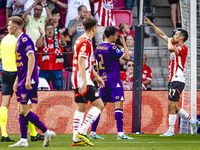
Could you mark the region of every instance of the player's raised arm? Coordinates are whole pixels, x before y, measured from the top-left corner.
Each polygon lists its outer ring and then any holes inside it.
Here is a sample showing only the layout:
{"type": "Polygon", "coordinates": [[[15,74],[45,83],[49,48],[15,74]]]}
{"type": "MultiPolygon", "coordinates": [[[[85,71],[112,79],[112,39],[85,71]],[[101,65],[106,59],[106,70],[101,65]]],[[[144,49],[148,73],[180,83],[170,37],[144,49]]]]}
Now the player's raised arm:
{"type": "Polygon", "coordinates": [[[122,57],[122,59],[127,60],[131,59],[130,58],[129,52],[127,47],[126,44],[125,40],[123,35],[120,35],[120,42],[123,44],[124,50],[125,55],[122,57]]]}
{"type": "Polygon", "coordinates": [[[148,18],[144,16],[145,19],[144,20],[145,23],[152,26],[152,27],[158,36],[162,38],[165,42],[168,42],[168,38],[163,31],[162,31],[151,22],[148,18]]]}

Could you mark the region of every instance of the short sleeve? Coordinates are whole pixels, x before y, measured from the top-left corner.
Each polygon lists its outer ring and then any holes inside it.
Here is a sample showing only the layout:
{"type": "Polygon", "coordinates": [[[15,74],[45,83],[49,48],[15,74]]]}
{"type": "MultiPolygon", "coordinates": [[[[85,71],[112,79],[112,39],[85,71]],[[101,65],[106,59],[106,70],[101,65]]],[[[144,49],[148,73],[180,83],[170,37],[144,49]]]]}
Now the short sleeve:
{"type": "Polygon", "coordinates": [[[121,58],[124,54],[125,53],[120,50],[114,45],[112,45],[110,51],[111,54],[119,58],[121,58]]]}
{"type": "Polygon", "coordinates": [[[71,20],[70,20],[68,25],[68,29],[72,28],[73,24],[74,26],[75,20],[75,19],[71,20]]]}
{"type": "Polygon", "coordinates": [[[181,46],[177,46],[176,48],[178,52],[178,55],[182,57],[186,57],[187,55],[188,50],[186,46],[184,45],[179,45],[181,46]]]}
{"type": "Polygon", "coordinates": [[[26,53],[27,56],[30,52],[34,52],[35,48],[34,50],[34,45],[33,44],[28,37],[24,37],[20,40],[23,40],[21,42],[23,43],[24,49],[26,53]]]}
{"type": "Polygon", "coordinates": [[[11,8],[12,6],[12,0],[7,0],[7,5],[6,6],[7,8],[11,8]]]}

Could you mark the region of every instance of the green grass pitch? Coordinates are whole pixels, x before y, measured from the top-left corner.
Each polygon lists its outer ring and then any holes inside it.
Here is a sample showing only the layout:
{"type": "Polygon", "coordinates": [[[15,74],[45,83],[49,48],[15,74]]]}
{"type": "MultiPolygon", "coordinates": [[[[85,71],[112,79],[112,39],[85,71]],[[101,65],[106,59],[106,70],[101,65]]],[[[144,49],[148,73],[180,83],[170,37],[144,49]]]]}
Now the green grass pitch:
{"type": "MultiPolygon", "coordinates": [[[[16,148],[9,148],[8,145],[13,144],[15,143],[1,142],[0,145],[0,150],[8,150],[6,149],[13,150],[11,149],[20,150],[39,150],[43,149],[54,150],[108,150],[200,150],[200,134],[193,136],[189,134],[177,134],[173,137],[161,137],[160,138],[158,134],[129,134],[129,136],[136,138],[133,140],[117,140],[115,134],[103,134],[99,136],[101,136],[105,138],[106,139],[99,139],[97,140],[93,139],[89,140],[94,143],[94,147],[83,147],[85,146],[73,147],[71,146],[72,136],[71,134],[57,134],[55,138],[52,140],[51,144],[48,148],[46,147],[42,147],[43,142],[41,141],[35,142],[31,142],[30,140],[30,136],[28,136],[29,143],[29,147],[23,148],[24,147],[16,148]]],[[[13,135],[9,135],[13,140],[17,141],[21,138],[19,134],[11,134],[13,135]]]]}

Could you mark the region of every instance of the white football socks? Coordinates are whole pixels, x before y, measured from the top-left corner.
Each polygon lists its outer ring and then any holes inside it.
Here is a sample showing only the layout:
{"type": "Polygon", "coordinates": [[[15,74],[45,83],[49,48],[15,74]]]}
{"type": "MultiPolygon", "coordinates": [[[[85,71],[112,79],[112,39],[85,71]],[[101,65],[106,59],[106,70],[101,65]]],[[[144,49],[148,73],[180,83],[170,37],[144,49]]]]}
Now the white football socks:
{"type": "Polygon", "coordinates": [[[76,110],[74,115],[73,122],[73,141],[75,142],[79,141],[76,137],[76,136],[78,132],[78,128],[79,130],[83,121],[84,113],[85,112],[81,112],[77,110],[76,110]]]}
{"type": "Polygon", "coordinates": [[[176,118],[177,115],[175,114],[169,114],[169,131],[173,133],[174,133],[174,129],[176,118]]]}
{"type": "Polygon", "coordinates": [[[194,124],[195,122],[195,121],[185,110],[181,108],[179,112],[177,114],[182,118],[188,121],[190,124],[194,124]]]}
{"type": "Polygon", "coordinates": [[[82,126],[79,130],[79,133],[85,135],[86,135],[87,130],[91,124],[95,121],[101,112],[102,111],[98,108],[94,106],[93,106],[88,113],[84,121],[82,126]]]}

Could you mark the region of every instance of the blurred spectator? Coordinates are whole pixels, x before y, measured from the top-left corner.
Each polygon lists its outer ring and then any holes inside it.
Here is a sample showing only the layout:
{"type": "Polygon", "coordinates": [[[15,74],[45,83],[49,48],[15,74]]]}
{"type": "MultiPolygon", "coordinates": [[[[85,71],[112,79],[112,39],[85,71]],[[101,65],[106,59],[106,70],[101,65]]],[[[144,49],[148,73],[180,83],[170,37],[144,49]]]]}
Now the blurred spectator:
{"type": "MultiPolygon", "coordinates": [[[[56,9],[53,9],[52,14],[52,22],[55,28],[54,27],[55,33],[55,35],[59,35],[60,31],[64,26],[61,24],[60,17],[60,10],[58,8],[54,8],[56,9]]],[[[64,33],[66,41],[68,42],[72,40],[71,39],[68,33],[68,31],[67,29],[64,33]]]]}
{"type": "Polygon", "coordinates": [[[11,8],[12,10],[12,16],[19,16],[21,17],[23,15],[24,11],[24,5],[26,1],[27,0],[7,0],[6,11],[6,25],[8,24],[8,20],[11,8]]]}
{"type": "MultiPolygon", "coordinates": [[[[128,34],[126,38],[126,44],[129,51],[130,59],[133,60],[134,60],[134,36],[132,34],[128,34]]],[[[120,59],[120,65],[123,66],[124,65],[126,61],[125,61],[122,59],[120,59]]],[[[120,67],[122,72],[123,71],[124,71],[122,67],[120,67]]],[[[123,51],[123,47],[121,50],[123,51]]]]}
{"type": "Polygon", "coordinates": [[[119,29],[121,33],[125,38],[130,32],[129,24],[127,23],[123,23],[119,25],[119,29]]]}
{"type": "Polygon", "coordinates": [[[1,51],[2,53],[1,48],[1,44],[2,40],[6,35],[5,31],[4,30],[0,30],[0,70],[1,72],[3,68],[2,67],[2,58],[1,51]]]}
{"type": "MultiPolygon", "coordinates": [[[[126,5],[126,9],[128,9],[132,11],[135,1],[136,0],[126,0],[125,5],[126,5]]],[[[139,19],[140,5],[140,0],[137,0],[137,11],[138,23],[139,25],[139,19]]],[[[144,29],[144,35],[145,39],[146,37],[150,37],[149,36],[145,31],[144,29]]],[[[143,15],[142,24],[144,24],[144,8],[143,11],[143,15]]],[[[143,9],[145,5],[145,0],[143,0],[143,9]]]]}
{"type": "Polygon", "coordinates": [[[171,16],[171,20],[173,28],[173,33],[176,28],[177,30],[177,27],[181,27],[181,23],[180,19],[181,21],[180,7],[179,0],[168,0],[168,1],[170,5],[170,10],[171,8],[170,12],[171,16]]]}
{"type": "Polygon", "coordinates": [[[64,51],[64,55],[63,56],[64,60],[64,64],[62,65],[64,65],[64,69],[62,70],[66,71],[70,71],[71,73],[72,69],[72,64],[73,54],[70,46],[68,44],[66,47],[65,45],[64,51]]]}
{"type": "Polygon", "coordinates": [[[46,0],[46,2],[48,6],[48,7],[50,10],[51,11],[55,8],[54,3],[50,0],[46,0]]]}
{"type": "Polygon", "coordinates": [[[129,51],[130,57],[130,59],[134,59],[134,40],[135,40],[133,35],[132,34],[128,34],[130,35],[127,35],[126,40],[126,44],[129,51]]]}
{"type": "MultiPolygon", "coordinates": [[[[42,4],[42,8],[43,10],[41,14],[41,16],[47,16],[48,14],[47,10],[46,12],[46,7],[44,7],[49,5],[46,4],[46,0],[27,0],[25,4],[24,5],[24,11],[26,11],[33,5],[31,4],[38,2],[36,3],[41,3],[42,4]]],[[[33,16],[35,12],[34,11],[33,6],[32,8],[29,12],[31,16],[33,16]]]]}
{"type": "MultiPolygon", "coordinates": [[[[48,83],[45,78],[39,77],[38,90],[50,90],[50,87],[48,83]]],[[[37,69],[38,67],[38,75],[40,71],[40,68],[38,65],[37,69]]]]}
{"type": "Polygon", "coordinates": [[[6,9],[7,0],[0,0],[0,10],[2,8],[2,4],[3,4],[3,8],[6,9]]]}
{"type": "MultiPolygon", "coordinates": [[[[43,4],[45,5],[44,9],[45,8],[47,12],[47,16],[41,16],[43,9],[43,7],[41,3],[37,3],[34,1],[30,7],[26,10],[22,16],[26,24],[26,34],[31,38],[35,45],[37,39],[39,38],[40,34],[39,30],[38,32],[38,27],[40,27],[43,31],[44,33],[45,29],[45,24],[51,21],[52,17],[51,13],[49,9],[46,5],[46,0],[43,0],[43,4]],[[32,8],[34,8],[34,12],[33,16],[29,14],[31,13],[29,12],[33,9],[32,8]]],[[[37,49],[36,50],[37,52],[37,49]]]]}
{"type": "Polygon", "coordinates": [[[95,38],[95,45],[98,45],[103,42],[102,38],[104,33],[105,28],[108,26],[115,26],[116,24],[115,25],[115,20],[113,12],[114,2],[115,0],[106,1],[104,0],[92,0],[91,2],[95,1],[94,2],[94,16],[98,21],[97,26],[98,24],[97,31],[95,38]]]}
{"type": "Polygon", "coordinates": [[[133,90],[133,77],[134,61],[132,60],[128,60],[130,61],[126,61],[125,65],[124,63],[124,69],[127,70],[123,73],[120,73],[120,76],[122,81],[123,89],[126,90],[133,90]]]}
{"type": "Polygon", "coordinates": [[[151,84],[152,78],[152,71],[150,67],[146,65],[147,59],[147,58],[146,54],[143,54],[143,64],[142,79],[142,90],[147,90],[147,87],[146,86],[151,84]]]}
{"type": "Polygon", "coordinates": [[[72,36],[72,51],[75,51],[73,50],[74,48],[74,44],[77,38],[81,36],[82,34],[83,36],[84,30],[83,24],[83,20],[87,15],[87,9],[84,5],[80,5],[78,8],[78,14],[75,19],[71,20],[68,25],[68,31],[70,36],[72,36]]]}
{"type": "Polygon", "coordinates": [[[40,35],[36,43],[36,47],[38,48],[38,64],[40,67],[40,72],[39,77],[45,78],[49,84],[51,79],[53,84],[53,88],[56,89],[60,90],[62,89],[62,85],[63,71],[62,73],[63,65],[63,61],[64,63],[63,56],[63,48],[66,44],[66,42],[65,38],[63,34],[64,30],[62,30],[60,31],[60,35],[56,36],[54,33],[54,27],[52,23],[48,23],[45,27],[45,34],[46,34],[43,38],[43,30],[39,27],[38,27],[40,35]]]}
{"type": "Polygon", "coordinates": [[[131,35],[135,36],[135,31],[131,30],[130,31],[129,24],[127,23],[122,23],[119,25],[119,29],[122,35],[126,38],[126,36],[129,34],[133,34],[131,35]]]}
{"type": "Polygon", "coordinates": [[[64,8],[68,9],[67,12],[66,18],[65,27],[68,28],[68,25],[71,20],[75,19],[78,15],[78,8],[80,5],[84,5],[87,9],[88,13],[87,11],[87,16],[90,16],[91,15],[91,11],[90,2],[89,0],[68,0],[68,4],[63,3],[58,0],[50,0],[53,2],[59,5],[64,8]]]}

